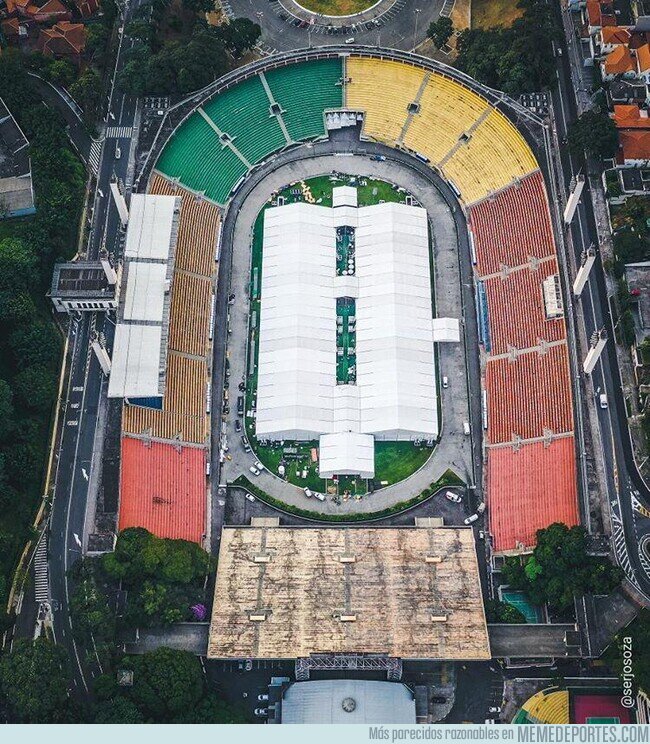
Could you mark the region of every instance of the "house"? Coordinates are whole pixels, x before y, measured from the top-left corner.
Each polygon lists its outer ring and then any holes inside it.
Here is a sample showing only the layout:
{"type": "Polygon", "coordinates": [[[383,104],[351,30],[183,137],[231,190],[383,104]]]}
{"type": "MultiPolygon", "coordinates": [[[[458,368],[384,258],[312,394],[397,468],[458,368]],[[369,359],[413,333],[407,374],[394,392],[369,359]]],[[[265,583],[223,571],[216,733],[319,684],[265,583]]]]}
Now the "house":
{"type": "Polygon", "coordinates": [[[610,105],[620,104],[618,103],[629,104],[637,102],[640,103],[646,101],[646,87],[634,80],[616,79],[611,81],[608,91],[610,105]]]}
{"type": "Polygon", "coordinates": [[[73,0],[74,4],[79,12],[80,16],[84,19],[88,18],[98,13],[101,8],[100,0],[73,0]]]}
{"type": "Polygon", "coordinates": [[[606,26],[596,33],[596,45],[600,54],[608,54],[615,50],[618,46],[622,46],[629,47],[632,36],[629,29],[625,27],[611,26],[606,26]]]}
{"type": "Polygon", "coordinates": [[[14,17],[18,17],[32,20],[38,23],[49,23],[64,20],[70,20],[72,15],[66,6],[59,0],[48,0],[40,7],[30,0],[6,0],[6,14],[9,18],[14,17]]]}
{"type": "Polygon", "coordinates": [[[627,167],[633,166],[645,168],[650,167],[650,129],[628,129],[619,131],[619,151],[617,157],[617,165],[627,167]]]}
{"type": "Polygon", "coordinates": [[[617,77],[630,78],[635,78],[637,74],[636,60],[632,55],[628,47],[620,45],[607,55],[601,63],[602,76],[604,80],[612,80],[617,77]]]}
{"type": "Polygon", "coordinates": [[[38,41],[38,48],[44,55],[54,58],[65,58],[74,63],[79,63],[86,44],[86,27],[82,24],[63,21],[47,29],[41,29],[38,41]]]}
{"type": "Polygon", "coordinates": [[[650,120],[647,109],[641,109],[637,104],[616,104],[613,108],[613,118],[619,130],[630,129],[650,129],[650,120]]]}

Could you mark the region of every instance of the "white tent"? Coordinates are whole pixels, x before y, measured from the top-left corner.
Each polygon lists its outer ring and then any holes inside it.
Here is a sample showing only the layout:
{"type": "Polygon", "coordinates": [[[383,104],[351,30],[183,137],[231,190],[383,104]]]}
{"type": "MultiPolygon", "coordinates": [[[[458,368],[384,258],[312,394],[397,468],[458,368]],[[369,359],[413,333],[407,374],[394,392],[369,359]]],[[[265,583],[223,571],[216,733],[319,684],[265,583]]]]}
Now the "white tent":
{"type": "Polygon", "coordinates": [[[333,434],[324,434],[320,438],[319,474],[321,478],[330,478],[334,475],[358,475],[364,478],[374,478],[374,436],[367,434],[362,434],[351,432],[341,432],[333,434]]]}

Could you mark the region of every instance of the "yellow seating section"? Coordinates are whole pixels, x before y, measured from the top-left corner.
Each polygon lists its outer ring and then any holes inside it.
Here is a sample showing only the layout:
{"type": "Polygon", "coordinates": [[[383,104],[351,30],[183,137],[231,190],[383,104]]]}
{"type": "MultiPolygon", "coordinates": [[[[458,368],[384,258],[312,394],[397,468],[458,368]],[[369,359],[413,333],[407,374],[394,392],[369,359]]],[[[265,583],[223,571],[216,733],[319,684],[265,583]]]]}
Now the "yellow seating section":
{"type": "Polygon", "coordinates": [[[399,137],[408,115],[408,105],[415,101],[421,84],[426,74],[423,69],[404,63],[388,60],[352,57],[347,60],[347,76],[350,80],[346,86],[346,108],[365,111],[364,135],[393,145],[399,137]]]}
{"type": "Polygon", "coordinates": [[[513,124],[500,112],[493,110],[476,128],[471,134],[469,141],[458,148],[442,167],[445,176],[453,181],[460,191],[463,202],[467,205],[487,196],[491,192],[505,187],[515,179],[523,177],[537,168],[537,163],[528,145],[513,124]]]}
{"type": "Polygon", "coordinates": [[[463,86],[439,74],[432,74],[420,100],[420,112],[412,118],[403,142],[408,148],[424,155],[436,166],[458,142],[459,137],[471,127],[486,109],[488,104],[484,99],[463,86]]]}
{"type": "Polygon", "coordinates": [[[569,717],[569,694],[567,690],[560,690],[547,693],[543,691],[536,694],[527,700],[522,707],[533,722],[543,724],[567,724],[570,722],[569,717]]]}
{"type": "Polygon", "coordinates": [[[209,349],[209,327],[211,311],[212,285],[212,280],[207,277],[175,271],[174,275],[170,313],[169,344],[170,350],[182,352],[198,356],[207,356],[209,349]]]}
{"type": "Polygon", "coordinates": [[[128,405],[124,405],[122,425],[124,434],[142,435],[169,440],[176,438],[185,442],[204,443],[207,437],[208,427],[208,419],[206,411],[206,393],[208,377],[208,369],[206,360],[191,359],[170,351],[168,355],[165,391],[162,410],[128,405]]]}

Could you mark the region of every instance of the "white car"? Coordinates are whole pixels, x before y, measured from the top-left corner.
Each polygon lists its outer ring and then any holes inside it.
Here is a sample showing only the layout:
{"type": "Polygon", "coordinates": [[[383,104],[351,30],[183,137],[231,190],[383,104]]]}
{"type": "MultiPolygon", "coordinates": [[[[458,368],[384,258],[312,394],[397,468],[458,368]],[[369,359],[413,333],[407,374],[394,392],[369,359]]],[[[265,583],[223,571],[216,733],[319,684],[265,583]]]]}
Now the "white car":
{"type": "Polygon", "coordinates": [[[268,701],[269,697],[268,694],[259,694],[257,697],[258,701],[262,702],[267,701],[268,701]]]}
{"type": "Polygon", "coordinates": [[[347,44],[353,44],[355,40],[355,38],[353,37],[351,37],[345,40],[346,45],[347,44]]]}
{"type": "Polygon", "coordinates": [[[306,497],[310,498],[313,496],[313,492],[308,488],[306,486],[303,490],[306,496],[306,497]]]}
{"type": "Polygon", "coordinates": [[[462,500],[461,496],[453,492],[449,491],[448,490],[445,494],[445,498],[450,501],[454,503],[460,503],[463,501],[462,500]]]}
{"type": "Polygon", "coordinates": [[[249,468],[249,470],[253,475],[258,476],[259,476],[260,472],[260,470],[256,467],[253,465],[252,464],[249,468]]]}
{"type": "Polygon", "coordinates": [[[246,493],[246,499],[250,501],[251,502],[255,502],[256,499],[255,498],[252,494],[248,493],[246,493]]]}
{"type": "Polygon", "coordinates": [[[260,471],[264,469],[264,467],[262,463],[258,460],[257,459],[254,463],[254,466],[260,471]]]}
{"type": "Polygon", "coordinates": [[[501,708],[497,706],[492,706],[494,707],[489,707],[488,712],[491,714],[496,714],[501,713],[501,708]]]}
{"type": "Polygon", "coordinates": [[[479,515],[475,513],[470,516],[464,520],[464,525],[469,525],[477,521],[479,517],[479,515]]]}
{"type": "Polygon", "coordinates": [[[266,708],[256,708],[254,712],[255,715],[260,717],[267,716],[268,714],[268,709],[266,708]]]}

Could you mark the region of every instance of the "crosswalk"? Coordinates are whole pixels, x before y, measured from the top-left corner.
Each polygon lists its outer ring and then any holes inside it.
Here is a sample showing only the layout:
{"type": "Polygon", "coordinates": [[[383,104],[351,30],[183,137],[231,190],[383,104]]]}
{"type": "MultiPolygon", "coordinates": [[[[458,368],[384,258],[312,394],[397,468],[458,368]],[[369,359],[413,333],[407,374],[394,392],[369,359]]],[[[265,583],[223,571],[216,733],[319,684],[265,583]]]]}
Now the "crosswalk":
{"type": "Polygon", "coordinates": [[[41,603],[48,602],[50,597],[48,561],[47,558],[47,534],[45,531],[42,535],[37,547],[34,558],[35,592],[35,601],[41,603]]]}
{"type": "Polygon", "coordinates": [[[94,175],[98,175],[99,171],[100,161],[102,146],[102,140],[93,140],[91,146],[89,156],[89,166],[91,170],[94,175]]]}
{"type": "Polygon", "coordinates": [[[132,132],[133,128],[125,126],[119,126],[117,127],[107,127],[105,134],[105,138],[116,138],[114,139],[131,138],[132,136],[132,132]]]}

